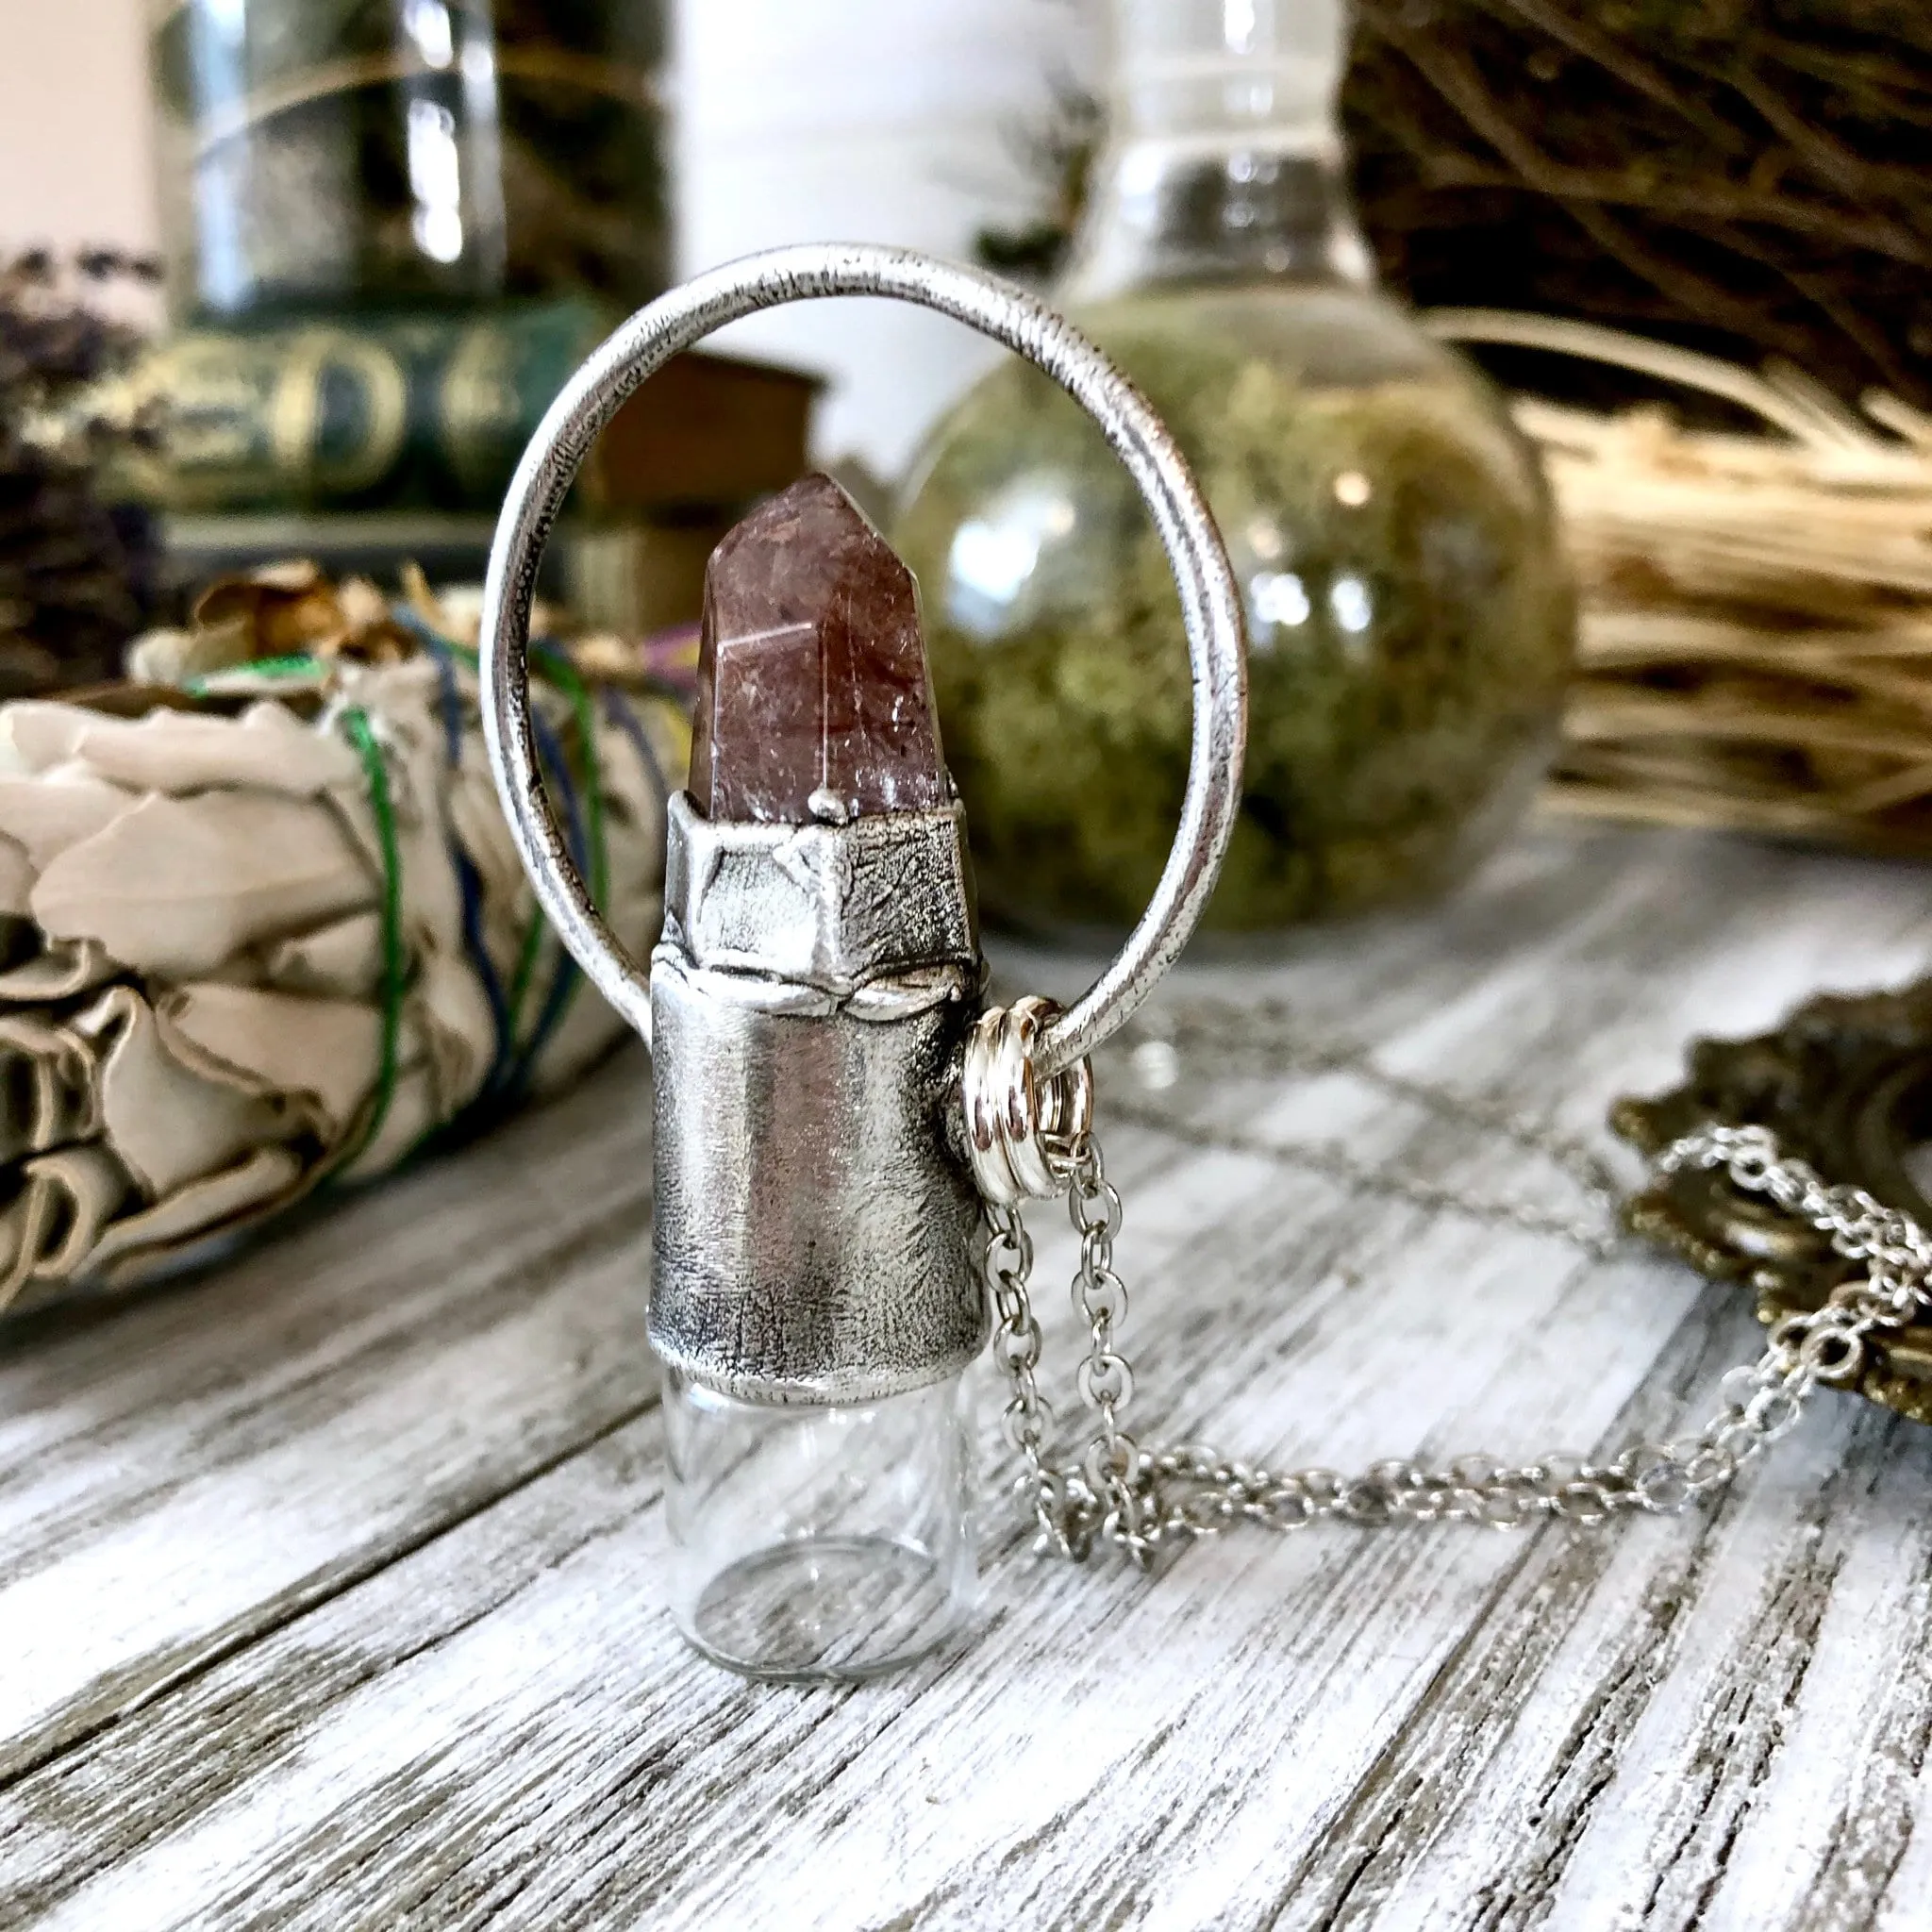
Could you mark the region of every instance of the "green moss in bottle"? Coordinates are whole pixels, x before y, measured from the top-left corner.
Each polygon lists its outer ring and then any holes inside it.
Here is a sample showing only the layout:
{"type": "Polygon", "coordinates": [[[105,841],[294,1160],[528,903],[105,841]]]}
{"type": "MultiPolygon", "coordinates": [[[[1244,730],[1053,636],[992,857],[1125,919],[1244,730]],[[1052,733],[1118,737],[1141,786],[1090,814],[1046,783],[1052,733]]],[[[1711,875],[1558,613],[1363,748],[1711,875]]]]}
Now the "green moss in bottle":
{"type": "MultiPolygon", "coordinates": [[[[1527,798],[1550,749],[1573,647],[1574,606],[1546,493],[1531,456],[1480,380],[1372,292],[1337,289],[1296,291],[1210,290],[1132,294],[1075,315],[1164,415],[1207,492],[1245,592],[1251,637],[1249,740],[1241,811],[1206,926],[1249,932],[1374,907],[1447,885],[1492,844],[1527,798]]],[[[994,371],[941,424],[914,477],[894,537],[919,577],[948,758],[965,797],[983,900],[994,919],[1035,930],[1124,929],[1146,905],[1175,833],[1190,744],[1190,671],[1177,599],[1158,540],[1132,483],[1094,426],[1046,377],[1016,360],[994,371]]]]}

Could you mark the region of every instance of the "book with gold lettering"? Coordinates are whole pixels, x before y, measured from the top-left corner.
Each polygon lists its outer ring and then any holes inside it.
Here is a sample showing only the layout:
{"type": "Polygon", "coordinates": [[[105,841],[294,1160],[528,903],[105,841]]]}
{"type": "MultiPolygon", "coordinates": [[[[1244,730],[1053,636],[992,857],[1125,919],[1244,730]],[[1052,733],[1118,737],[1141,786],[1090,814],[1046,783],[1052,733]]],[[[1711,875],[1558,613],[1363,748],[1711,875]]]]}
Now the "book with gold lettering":
{"type": "MultiPolygon", "coordinates": [[[[454,313],[352,314],[242,330],[187,330],[161,342],[120,383],[122,409],[146,408],[159,423],[153,447],[129,453],[124,479],[131,494],[170,511],[203,512],[403,509],[494,512],[521,451],[566,378],[608,329],[608,312],[572,297],[454,313]]],[[[577,500],[601,514],[623,517],[744,505],[802,475],[815,379],[799,373],[701,354],[679,358],[622,412],[586,465],[577,500]]]]}

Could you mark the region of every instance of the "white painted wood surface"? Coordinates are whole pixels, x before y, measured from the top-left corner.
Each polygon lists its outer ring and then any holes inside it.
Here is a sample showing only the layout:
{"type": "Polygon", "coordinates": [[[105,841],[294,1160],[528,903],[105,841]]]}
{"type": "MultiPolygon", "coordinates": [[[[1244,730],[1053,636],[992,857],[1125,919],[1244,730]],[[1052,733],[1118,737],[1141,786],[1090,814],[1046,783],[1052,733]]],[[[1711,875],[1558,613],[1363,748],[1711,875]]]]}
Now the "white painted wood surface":
{"type": "MultiPolygon", "coordinates": [[[[575,1097],[190,1282],[123,1307],[40,1317],[0,1336],[0,1924],[110,1928],[276,1926],[1028,1927],[1926,1927],[1932,1911],[1932,1433],[1833,1396],[1707,1515],[1589,1531],[1317,1530],[1199,1547],[1158,1579],[1036,1564],[1002,1514],[990,1530],[987,1617],[975,1641],[899,1679],[858,1690],[750,1689],[687,1655],[659,1608],[658,1435],[640,1310],[648,1207],[644,1061],[625,1056],[575,1097]]],[[[1352,1467],[1386,1453],[1607,1447],[1696,1420],[1757,1332],[1738,1299],[1636,1249],[1597,1262],[1574,1242],[1408,1206],[1275,1159],[1118,1120],[1105,1138],[1129,1212],[1122,1245],[1142,1434],[1200,1433],[1259,1457],[1352,1467]]],[[[1612,1095],[1670,1081],[1689,1034],[1753,1030],[1816,988],[1895,982],[1932,960],[1932,912],[1922,874],[1663,834],[1525,838],[1447,908],[1302,943],[1279,965],[1188,973],[1175,993],[1285,997],[1312,1041],[1362,1040],[1383,1067],[1591,1138],[1612,1095]]],[[[1571,1186],[1494,1138],[1341,1076],[1182,1082],[1151,1093],[1118,1061],[1103,1076],[1124,1103],[1283,1144],[1323,1142],[1468,1193],[1583,1212],[1571,1186]]],[[[1051,1357],[1068,1387],[1067,1235],[1037,1215],[1051,1357]]]]}

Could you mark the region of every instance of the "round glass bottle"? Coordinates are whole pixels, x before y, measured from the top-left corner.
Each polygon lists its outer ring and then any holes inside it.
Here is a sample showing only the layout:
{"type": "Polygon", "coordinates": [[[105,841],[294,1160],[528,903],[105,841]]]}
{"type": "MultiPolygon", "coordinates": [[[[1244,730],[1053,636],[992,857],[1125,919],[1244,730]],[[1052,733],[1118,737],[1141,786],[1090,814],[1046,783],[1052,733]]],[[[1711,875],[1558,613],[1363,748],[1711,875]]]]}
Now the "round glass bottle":
{"type": "MultiPolygon", "coordinates": [[[[1574,601],[1547,493],[1533,456],[1481,377],[1375,291],[1349,206],[1335,104],[1345,21],[1340,0],[1112,0],[1116,45],[1106,146],[1059,301],[1163,412],[1202,481],[1245,589],[1251,633],[1251,719],[1242,811],[1205,927],[1251,931],[1371,907],[1449,884],[1493,843],[1528,798],[1550,750],[1574,644],[1574,601]]],[[[991,374],[938,425],[908,480],[894,541],[922,581],[933,672],[951,763],[969,809],[982,904],[1002,924],[1050,931],[1124,929],[1158,878],[1183,791],[1189,741],[1189,672],[1178,610],[1152,525],[1101,437],[1043,375],[1015,360],[991,374]]]]}
{"type": "Polygon", "coordinates": [[[657,75],[664,56],[664,0],[175,0],[157,8],[150,53],[158,110],[163,212],[173,309],[178,321],[207,323],[325,308],[466,305],[505,295],[582,293],[627,309],[660,292],[668,280],[670,231],[657,75]]]}
{"type": "Polygon", "coordinates": [[[965,1377],[956,1375],[923,1389],[873,1402],[821,1406],[748,1403],[667,1370],[664,1393],[672,1610],[687,1641],[711,1659],[750,1677],[782,1680],[856,1680],[891,1672],[941,1646],[963,1627],[976,1604],[976,1525],[972,1477],[974,1448],[965,1377]]]}

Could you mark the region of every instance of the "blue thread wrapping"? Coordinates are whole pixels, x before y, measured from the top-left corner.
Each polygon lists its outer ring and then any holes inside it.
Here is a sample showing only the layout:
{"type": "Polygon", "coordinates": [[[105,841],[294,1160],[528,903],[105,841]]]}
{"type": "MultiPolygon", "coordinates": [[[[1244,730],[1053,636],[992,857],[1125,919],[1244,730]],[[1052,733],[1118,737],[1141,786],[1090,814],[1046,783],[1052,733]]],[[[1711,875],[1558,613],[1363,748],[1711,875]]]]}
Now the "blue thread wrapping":
{"type": "MultiPolygon", "coordinates": [[[[564,814],[567,850],[581,877],[591,877],[588,837],[578,792],[560,740],[534,706],[529,709],[533,734],[547,788],[554,769],[564,814]]],[[[558,950],[558,966],[534,1025],[505,1077],[506,1091],[520,1095],[528,1082],[532,1067],[567,1010],[581,975],[575,960],[560,944],[558,950]]],[[[532,640],[530,655],[540,661],[552,661],[563,656],[558,646],[547,640],[532,640]]]]}
{"type": "MultiPolygon", "coordinates": [[[[521,1050],[513,1038],[508,996],[482,941],[482,884],[473,861],[453,838],[450,843],[461,892],[465,948],[486,991],[496,1034],[496,1052],[472,1107],[518,1095],[527,1081],[531,1068],[566,1011],[579,976],[575,963],[563,948],[536,1023],[521,1050]]],[[[588,867],[588,843],[580,797],[560,739],[534,706],[529,715],[541,773],[562,807],[567,849],[581,874],[588,867]]],[[[460,768],[463,740],[461,696],[455,678],[456,645],[413,610],[398,609],[395,616],[427,646],[438,667],[440,707],[452,770],[460,768]]],[[[531,655],[541,660],[560,655],[550,641],[532,640],[531,655]]]]}
{"type": "Polygon", "coordinates": [[[667,814],[673,788],[639,715],[620,691],[612,686],[607,686],[603,692],[607,716],[624,734],[638,755],[653,786],[660,811],[667,814]]]}

